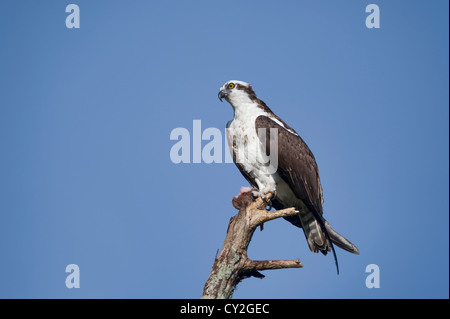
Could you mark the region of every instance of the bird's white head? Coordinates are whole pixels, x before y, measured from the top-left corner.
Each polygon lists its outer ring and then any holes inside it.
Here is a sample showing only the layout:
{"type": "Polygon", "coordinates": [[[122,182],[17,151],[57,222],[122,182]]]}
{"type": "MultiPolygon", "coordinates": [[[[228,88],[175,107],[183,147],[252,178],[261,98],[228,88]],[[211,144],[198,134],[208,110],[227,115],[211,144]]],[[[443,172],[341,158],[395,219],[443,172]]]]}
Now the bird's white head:
{"type": "Polygon", "coordinates": [[[248,83],[236,80],[232,80],[225,83],[220,89],[218,96],[221,102],[223,98],[231,104],[235,109],[243,105],[250,103],[253,103],[257,100],[256,95],[252,88],[252,86],[248,83]]]}

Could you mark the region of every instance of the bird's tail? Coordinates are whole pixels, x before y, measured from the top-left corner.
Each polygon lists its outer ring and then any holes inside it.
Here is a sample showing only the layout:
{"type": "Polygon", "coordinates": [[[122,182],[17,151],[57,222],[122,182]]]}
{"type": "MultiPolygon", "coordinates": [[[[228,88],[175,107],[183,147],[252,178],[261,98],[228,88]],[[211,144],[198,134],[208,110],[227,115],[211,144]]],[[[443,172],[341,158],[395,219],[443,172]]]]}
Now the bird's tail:
{"type": "Polygon", "coordinates": [[[311,212],[306,214],[300,213],[299,215],[301,223],[301,226],[303,230],[309,247],[312,252],[316,253],[321,252],[325,255],[330,251],[330,246],[327,238],[325,233],[319,223],[319,222],[311,212]]]}
{"type": "Polygon", "coordinates": [[[351,253],[359,255],[359,251],[357,247],[347,239],[338,233],[330,226],[326,220],[325,220],[324,224],[330,238],[333,243],[337,246],[351,253]]]}
{"type": "Polygon", "coordinates": [[[333,244],[345,250],[355,254],[359,254],[358,248],[347,239],[338,233],[329,225],[327,221],[323,219],[324,230],[320,223],[312,213],[308,214],[299,214],[300,219],[308,245],[311,251],[316,253],[319,251],[326,255],[330,251],[332,246],[329,242],[330,239],[333,244]]]}

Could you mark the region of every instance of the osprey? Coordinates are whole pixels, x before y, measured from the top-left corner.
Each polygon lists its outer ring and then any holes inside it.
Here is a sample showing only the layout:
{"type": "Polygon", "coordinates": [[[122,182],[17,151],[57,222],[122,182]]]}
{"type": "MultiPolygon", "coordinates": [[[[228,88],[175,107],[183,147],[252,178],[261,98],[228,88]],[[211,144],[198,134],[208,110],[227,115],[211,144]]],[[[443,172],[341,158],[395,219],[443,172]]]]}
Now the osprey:
{"type": "Polygon", "coordinates": [[[338,274],[339,269],[333,244],[354,254],[359,254],[358,248],[348,240],[333,230],[323,216],[323,192],[320,181],[318,167],[313,154],[306,144],[296,131],[275,114],[271,110],[262,100],[258,99],[250,84],[240,81],[229,81],[221,87],[218,96],[220,100],[224,99],[230,103],[234,111],[234,118],[227,123],[227,139],[234,162],[248,182],[252,185],[255,194],[265,200],[265,194],[270,192],[274,194],[271,204],[275,209],[294,207],[299,211],[298,215],[284,218],[294,225],[303,229],[310,250],[315,253],[319,251],[325,255],[332,250],[334,255],[338,274]],[[268,164],[267,153],[269,149],[277,154],[273,165],[268,164]]]}

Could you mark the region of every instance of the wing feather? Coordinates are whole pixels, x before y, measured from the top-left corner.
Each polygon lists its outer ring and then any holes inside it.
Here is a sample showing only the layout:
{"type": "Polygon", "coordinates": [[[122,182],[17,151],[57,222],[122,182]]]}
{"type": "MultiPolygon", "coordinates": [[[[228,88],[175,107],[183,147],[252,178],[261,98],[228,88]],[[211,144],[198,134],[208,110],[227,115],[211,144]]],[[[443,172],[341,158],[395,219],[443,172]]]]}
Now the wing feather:
{"type": "Polygon", "coordinates": [[[301,199],[310,210],[318,215],[323,216],[323,211],[322,207],[323,199],[323,193],[319,176],[319,170],[313,154],[307,145],[299,135],[289,126],[282,127],[278,122],[285,124],[281,119],[277,118],[277,122],[273,121],[270,117],[262,115],[256,119],[256,129],[262,128],[266,128],[266,150],[270,150],[270,128],[276,128],[278,131],[278,167],[277,172],[280,176],[291,188],[297,198],[301,199]]]}

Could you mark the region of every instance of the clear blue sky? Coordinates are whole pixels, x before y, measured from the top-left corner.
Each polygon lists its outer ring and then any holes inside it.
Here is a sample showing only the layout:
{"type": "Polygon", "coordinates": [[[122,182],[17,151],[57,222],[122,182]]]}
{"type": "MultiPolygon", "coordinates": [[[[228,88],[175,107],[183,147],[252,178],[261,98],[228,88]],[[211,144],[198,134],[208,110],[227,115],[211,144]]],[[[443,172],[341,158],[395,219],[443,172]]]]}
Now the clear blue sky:
{"type": "Polygon", "coordinates": [[[367,1],[104,1],[7,1],[0,3],[0,297],[39,298],[199,298],[217,252],[222,245],[229,219],[236,213],[230,201],[247,183],[233,164],[173,164],[170,159],[170,132],[178,126],[192,130],[193,120],[202,120],[202,128],[223,128],[232,115],[231,106],[216,99],[219,87],[232,78],[251,83],[259,97],[301,134],[314,153],[319,164],[325,199],[324,214],[333,227],[357,245],[362,255],[356,256],[337,250],[342,273],[337,277],[332,257],[310,253],[302,231],[281,220],[267,223],[263,232],[255,232],[248,254],[253,259],[301,259],[304,269],[265,271],[266,279],[248,278],[238,286],[234,298],[449,298],[449,82],[448,1],[374,1],[381,9],[381,29],[367,29],[365,23],[367,1]],[[68,3],[77,3],[81,11],[81,29],[67,29],[65,8],[68,3]],[[65,267],[71,263],[79,265],[81,272],[81,289],[67,289],[65,267]],[[366,265],[375,263],[381,268],[380,289],[366,289],[366,265]]]}

